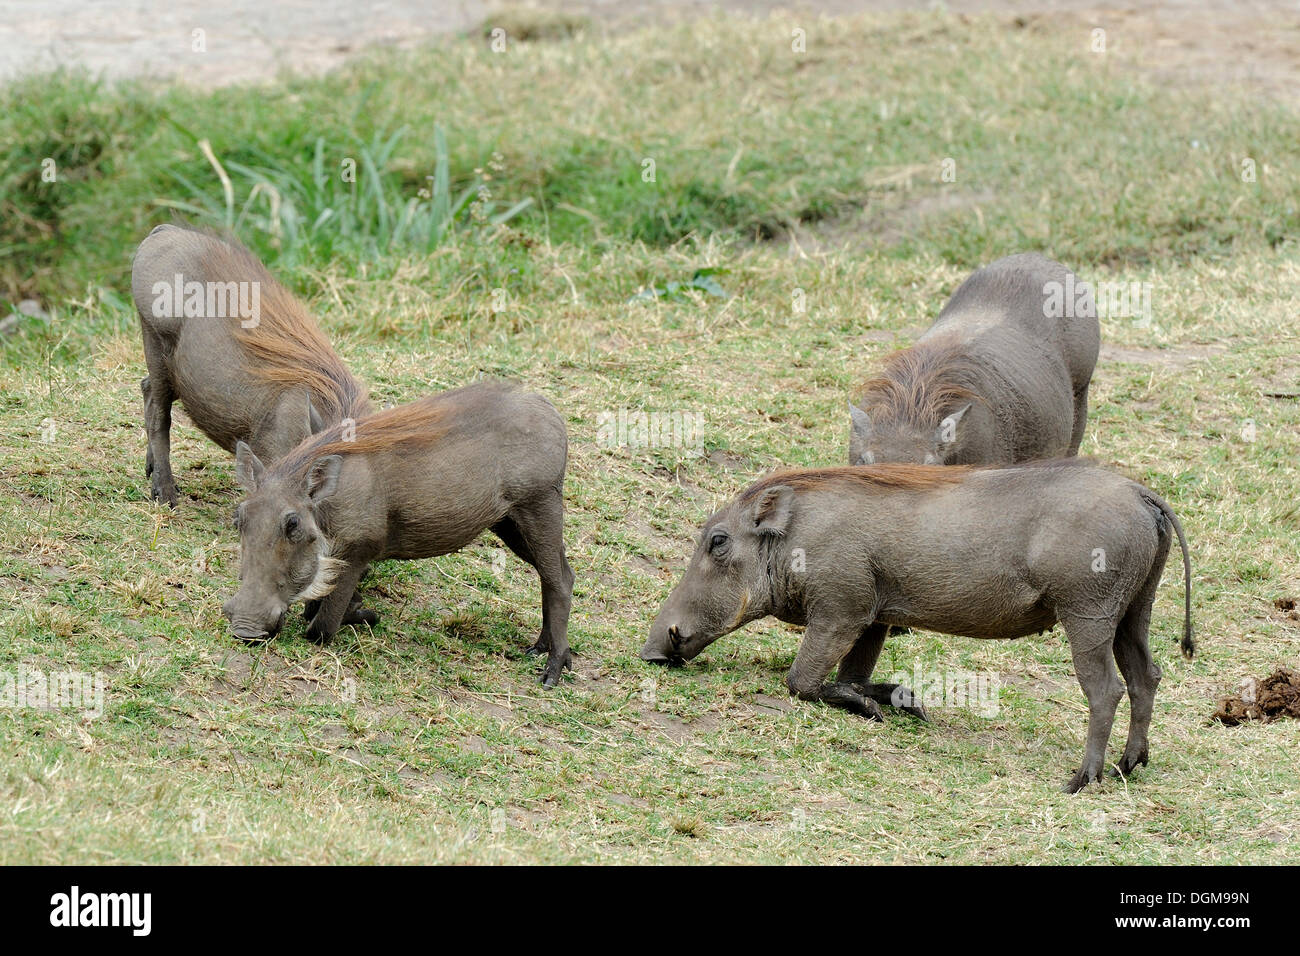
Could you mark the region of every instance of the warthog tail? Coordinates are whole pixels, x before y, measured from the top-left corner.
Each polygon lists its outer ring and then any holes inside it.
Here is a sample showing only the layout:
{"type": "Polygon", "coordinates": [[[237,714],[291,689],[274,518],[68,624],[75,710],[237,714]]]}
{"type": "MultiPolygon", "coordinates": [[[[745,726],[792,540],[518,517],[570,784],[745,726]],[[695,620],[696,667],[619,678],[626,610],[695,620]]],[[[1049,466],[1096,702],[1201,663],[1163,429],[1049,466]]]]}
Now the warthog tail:
{"type": "Polygon", "coordinates": [[[1183,656],[1190,659],[1195,655],[1195,645],[1191,617],[1191,571],[1189,550],[1182,526],[1177,516],[1166,502],[1156,494],[1147,491],[1148,498],[1162,513],[1174,529],[1182,552],[1185,583],[1185,610],[1184,631],[1180,646],[1183,656]]]}

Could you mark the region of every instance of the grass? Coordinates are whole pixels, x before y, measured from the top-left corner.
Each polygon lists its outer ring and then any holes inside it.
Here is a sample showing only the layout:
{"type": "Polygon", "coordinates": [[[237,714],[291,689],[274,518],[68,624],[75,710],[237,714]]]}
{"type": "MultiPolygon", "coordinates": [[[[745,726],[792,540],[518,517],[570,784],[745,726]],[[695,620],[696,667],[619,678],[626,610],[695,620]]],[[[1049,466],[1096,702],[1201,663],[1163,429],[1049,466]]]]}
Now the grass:
{"type": "MultiPolygon", "coordinates": [[[[12,293],[42,294],[52,318],[24,321],[0,361],[0,670],[102,672],[108,701],[98,720],[66,710],[0,710],[0,862],[845,862],[1252,863],[1300,861],[1300,730],[1294,722],[1227,728],[1207,722],[1217,696],[1297,659],[1300,635],[1271,601],[1300,591],[1296,489],[1300,403],[1263,395],[1297,390],[1297,264],[1294,114],[1233,92],[1214,102],[1152,88],[1118,57],[1098,64],[1081,44],[997,22],[928,14],[821,23],[802,61],[790,55],[786,22],[725,19],[596,40],[579,30],[495,55],[476,37],[325,78],[214,93],[97,87],[71,76],[47,81],[48,140],[9,136],[0,183],[31,158],[56,153],[84,178],[5,193],[37,223],[5,216],[12,293]],[[783,682],[800,634],[768,620],[721,640],[687,669],[663,672],[635,659],[646,630],[710,509],[774,466],[837,463],[846,456],[845,398],[880,356],[922,330],[973,264],[1025,247],[1042,248],[1094,278],[1151,282],[1154,325],[1108,319],[1084,452],[1155,488],[1180,512],[1193,549],[1198,658],[1177,656],[1182,581],[1170,570],[1157,600],[1151,643],[1162,668],[1149,767],[1069,797],[1057,792],[1081,755],[1086,712],[1061,632],[1003,644],[912,633],[891,637],[880,670],[960,669],[1001,676],[999,714],[940,708],[925,725],[891,712],[883,725],[789,699],[783,682]],[[183,421],[172,432],[181,507],[174,513],[147,500],[138,384],[144,364],[124,282],[131,248],[174,200],[227,215],[220,182],[195,142],[206,138],[219,161],[310,184],[315,143],[371,142],[410,129],[375,169],[384,209],[403,209],[434,165],[434,122],[446,129],[448,194],[459,195],[486,169],[502,208],[534,199],[507,222],[463,221],[417,252],[357,214],[351,234],[323,227],[277,247],[249,215],[241,229],[310,302],[337,346],[379,400],[402,401],[488,373],[514,376],[553,399],[570,426],[567,543],[577,579],[571,632],[577,673],[547,693],[522,653],[540,623],[536,577],[489,537],[446,559],[380,565],[365,589],[384,619],[376,631],[345,629],[327,649],[306,643],[300,619],[265,649],[239,647],[225,636],[218,607],[235,582],[234,486],[228,457],[183,421]],[[704,450],[606,448],[598,439],[602,412],[703,412],[704,450]],[[762,237],[791,232],[840,240],[807,257],[762,237]],[[1244,184],[1235,171],[1242,155],[1259,159],[1260,180],[1244,184]],[[957,158],[957,183],[939,181],[937,162],[957,158]],[[701,274],[721,285],[725,299],[692,283],[701,274]],[[641,180],[644,157],[656,158],[657,182],[641,180]]],[[[7,134],[41,115],[0,110],[7,134]]],[[[1124,704],[1110,746],[1122,747],[1124,704]]]]}
{"type": "Polygon", "coordinates": [[[927,14],[808,25],[808,52],[794,54],[786,20],[703,20],[666,31],[605,37],[581,31],[561,42],[516,43],[499,54],[480,36],[414,53],[384,52],[325,79],[288,78],[278,86],[201,91],[123,84],[110,90],[77,75],[32,78],[0,91],[0,142],[15,144],[0,159],[0,249],[24,255],[0,266],[0,295],[83,292],[88,284],[123,288],[130,250],[148,227],[177,210],[223,223],[231,206],[269,217],[274,191],[302,208],[307,229],[325,207],[345,214],[302,245],[286,240],[285,229],[249,228],[244,237],[273,262],[293,268],[385,258],[387,229],[379,222],[347,230],[349,201],[373,212],[404,209],[443,170],[453,197],[479,184],[486,170],[500,212],[532,199],[516,216],[526,235],[602,249],[632,240],[658,246],[719,234],[759,239],[867,210],[866,232],[898,232],[898,218],[929,203],[949,212],[911,224],[892,252],[905,258],[927,249],[971,269],[1006,247],[1047,246],[1073,261],[1127,265],[1276,247],[1300,234],[1293,114],[1264,99],[1198,96],[1138,82],[1122,57],[1087,53],[1088,29],[1071,32],[927,14]],[[321,174],[341,171],[349,160],[358,166],[358,189],[347,191],[321,174]],[[232,175],[230,200],[201,142],[232,175]],[[1255,163],[1255,183],[1242,183],[1243,161],[1255,163]],[[45,161],[53,161],[59,181],[44,182],[45,161]],[[449,152],[440,153],[437,130],[444,130],[449,152]],[[943,180],[945,159],[956,181],[943,180]]]}

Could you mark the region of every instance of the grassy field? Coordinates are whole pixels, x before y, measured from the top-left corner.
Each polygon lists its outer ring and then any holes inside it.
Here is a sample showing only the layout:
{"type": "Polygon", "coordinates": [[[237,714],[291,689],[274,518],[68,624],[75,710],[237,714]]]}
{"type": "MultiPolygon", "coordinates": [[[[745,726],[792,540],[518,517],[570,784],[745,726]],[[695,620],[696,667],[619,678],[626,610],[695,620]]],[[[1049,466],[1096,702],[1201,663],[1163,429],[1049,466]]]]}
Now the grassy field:
{"type": "MultiPolygon", "coordinates": [[[[333,77],[207,94],[49,78],[0,91],[1,296],[41,296],[50,320],[23,319],[0,361],[0,670],[103,674],[104,714],[27,707],[0,712],[0,862],[785,862],[1248,863],[1300,861],[1300,726],[1291,721],[1227,728],[1209,721],[1217,697],[1300,658],[1300,631],[1272,602],[1300,593],[1300,406],[1297,116],[1244,91],[1171,91],[1150,86],[1122,53],[1090,54],[1086,34],[934,14],[808,23],[807,53],[792,53],[789,20],[710,19],[676,30],[601,37],[567,31],[495,54],[480,37],[362,63],[333,77]],[[1042,249],[1094,279],[1151,283],[1152,323],[1107,319],[1084,453],[1154,487],[1181,514],[1192,548],[1198,657],[1179,658],[1181,576],[1171,567],[1157,601],[1150,640],[1161,668],[1149,767],[1067,797],[1058,791],[1082,754],[1086,709],[1061,631],[1015,642],[981,642],[916,632],[890,638],[879,671],[964,670],[999,677],[997,715],[940,707],[925,724],[888,709],[883,725],[788,698],[784,679],[801,635],[771,621],[749,625],[682,670],[661,671],[635,657],[709,510],[775,466],[840,464],[847,455],[846,399],[880,356],[918,334],[973,266],[1021,249],[1042,249]],[[569,638],[579,658],[561,688],[542,692],[526,648],[541,620],[536,576],[490,537],[441,560],[379,566],[364,590],[384,618],[375,632],[348,628],[326,649],[305,642],[299,615],[270,646],[249,649],[226,637],[219,605],[236,580],[232,461],[181,418],[172,439],[181,506],[175,513],[148,500],[139,391],[144,359],[126,289],[134,244],[175,209],[210,225],[231,224],[307,302],[376,399],[400,402],[487,374],[513,376],[557,403],[570,427],[567,545],[577,579],[569,638]],[[623,410],[703,414],[703,448],[611,448],[599,440],[601,416],[623,410]],[[488,185],[435,242],[393,228],[439,167],[435,125],[445,133],[448,195],[488,185]],[[709,267],[724,292],[633,298],[709,267]],[[361,198],[314,177],[317,149],[326,170],[357,154],[361,198]],[[41,183],[40,160],[55,156],[67,179],[41,183]],[[200,140],[232,179],[230,203],[200,140]]],[[[1109,756],[1121,749],[1128,705],[1121,705],[1109,756]]]]}

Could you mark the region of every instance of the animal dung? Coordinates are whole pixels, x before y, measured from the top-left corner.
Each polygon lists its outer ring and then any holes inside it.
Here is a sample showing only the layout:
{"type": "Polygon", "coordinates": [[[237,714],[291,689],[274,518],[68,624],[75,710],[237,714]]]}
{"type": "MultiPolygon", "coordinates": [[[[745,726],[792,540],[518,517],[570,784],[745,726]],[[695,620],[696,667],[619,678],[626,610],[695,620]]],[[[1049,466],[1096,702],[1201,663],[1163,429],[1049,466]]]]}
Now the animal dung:
{"type": "Polygon", "coordinates": [[[1222,697],[1211,719],[1232,726],[1254,720],[1269,722],[1285,717],[1300,718],[1300,673],[1288,668],[1280,668],[1264,679],[1249,678],[1243,682],[1240,694],[1222,697]]]}

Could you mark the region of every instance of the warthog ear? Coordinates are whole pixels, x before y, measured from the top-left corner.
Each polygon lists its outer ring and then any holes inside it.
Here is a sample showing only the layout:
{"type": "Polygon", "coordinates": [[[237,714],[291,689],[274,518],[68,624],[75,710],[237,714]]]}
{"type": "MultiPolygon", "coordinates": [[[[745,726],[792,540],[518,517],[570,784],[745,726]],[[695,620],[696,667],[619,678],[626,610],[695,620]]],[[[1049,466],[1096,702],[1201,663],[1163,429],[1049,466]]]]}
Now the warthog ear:
{"type": "Polygon", "coordinates": [[[263,464],[246,443],[238,440],[236,448],[236,462],[235,475],[237,482],[249,495],[256,491],[257,486],[261,481],[265,470],[263,464]]]}
{"type": "Polygon", "coordinates": [[[308,403],[308,416],[309,430],[310,434],[316,434],[325,429],[325,424],[309,398],[308,403]]]}
{"type": "Polygon", "coordinates": [[[851,429],[864,437],[870,436],[873,428],[871,420],[868,414],[858,406],[850,402],[849,407],[851,422],[851,429]]]}
{"type": "Polygon", "coordinates": [[[759,496],[754,506],[753,517],[755,529],[760,534],[780,535],[784,533],[789,522],[794,502],[794,491],[790,486],[778,485],[764,490],[759,496]]]}
{"type": "Polygon", "coordinates": [[[971,407],[971,403],[967,403],[965,406],[945,417],[936,429],[935,436],[935,441],[939,446],[954,444],[957,439],[957,428],[964,415],[971,407]]]}
{"type": "Polygon", "coordinates": [[[329,497],[336,491],[338,479],[342,463],[342,457],[338,455],[329,455],[317,459],[312,465],[307,476],[307,494],[314,503],[329,497]]]}
{"type": "Polygon", "coordinates": [[[303,387],[287,389],[283,392],[274,410],[274,425],[276,434],[284,443],[285,452],[308,436],[320,430],[320,419],[313,408],[308,390],[303,387]]]}

